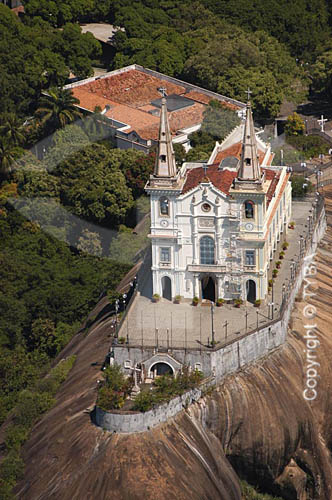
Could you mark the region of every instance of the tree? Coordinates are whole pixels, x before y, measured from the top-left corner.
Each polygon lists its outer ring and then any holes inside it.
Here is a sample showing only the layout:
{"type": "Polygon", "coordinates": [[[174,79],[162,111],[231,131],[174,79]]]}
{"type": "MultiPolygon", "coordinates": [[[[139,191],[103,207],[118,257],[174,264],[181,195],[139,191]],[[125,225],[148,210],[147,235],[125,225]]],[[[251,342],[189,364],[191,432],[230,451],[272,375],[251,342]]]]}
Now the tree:
{"type": "Polygon", "coordinates": [[[117,154],[101,145],[96,144],[85,148],[58,165],[54,173],[61,177],[61,202],[76,215],[94,222],[113,225],[122,221],[133,204],[132,192],[127,186],[124,174],[119,170],[120,162],[117,154]]]}
{"type": "Polygon", "coordinates": [[[25,137],[23,131],[22,123],[21,122],[14,113],[6,113],[0,116],[0,134],[4,137],[11,143],[15,145],[21,145],[25,141],[25,137]]]}
{"type": "Polygon", "coordinates": [[[0,180],[8,178],[10,173],[13,169],[14,164],[19,155],[19,149],[13,144],[6,139],[6,137],[0,137],[0,180]]]}
{"type": "Polygon", "coordinates": [[[205,133],[210,135],[214,140],[222,141],[231,131],[234,128],[240,123],[240,119],[236,113],[232,110],[228,108],[219,101],[215,100],[211,100],[209,104],[204,112],[203,117],[203,121],[201,126],[201,130],[203,134],[205,133]]]}
{"type": "Polygon", "coordinates": [[[41,120],[41,124],[47,124],[49,129],[54,130],[64,127],[67,124],[73,122],[77,118],[81,117],[81,112],[77,109],[75,105],[79,104],[79,100],[73,96],[70,89],[52,88],[54,89],[49,89],[47,95],[41,97],[38,108],[35,113],[37,118],[41,120]]]}
{"type": "Polygon", "coordinates": [[[87,254],[100,257],[102,254],[102,247],[99,235],[97,233],[87,230],[89,229],[84,229],[81,235],[78,240],[78,244],[77,247],[83,254],[87,254]]]}
{"type": "Polygon", "coordinates": [[[316,93],[325,95],[330,98],[332,95],[332,50],[330,46],[325,52],[318,56],[314,63],[311,67],[312,87],[316,93]]]}
{"type": "Polygon", "coordinates": [[[290,136],[293,135],[295,136],[299,135],[303,135],[303,134],[305,130],[305,124],[302,118],[295,112],[293,114],[288,116],[287,121],[285,127],[285,131],[286,135],[290,136]]]}

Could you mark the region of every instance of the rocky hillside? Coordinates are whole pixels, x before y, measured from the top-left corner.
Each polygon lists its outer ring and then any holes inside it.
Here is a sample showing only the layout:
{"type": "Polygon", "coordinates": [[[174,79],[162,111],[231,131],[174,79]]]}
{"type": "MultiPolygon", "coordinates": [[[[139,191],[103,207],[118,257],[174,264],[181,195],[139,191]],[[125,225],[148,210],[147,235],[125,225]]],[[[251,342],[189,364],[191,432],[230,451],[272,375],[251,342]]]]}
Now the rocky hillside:
{"type": "Polygon", "coordinates": [[[330,456],[332,444],[332,393],[331,380],[332,336],[330,332],[332,295],[332,188],[326,190],[327,199],[328,231],[315,260],[317,271],[311,290],[317,295],[296,302],[290,326],[288,343],[265,359],[229,377],[210,395],[166,424],[148,432],[134,435],[109,434],[91,424],[89,412],[95,403],[97,380],[100,376],[100,366],[90,366],[95,362],[102,362],[108,349],[109,319],[103,320],[103,308],[107,308],[106,299],[101,300],[93,315],[98,315],[88,333],[80,332],[61,355],[77,354],[76,364],[57,396],[57,404],[34,428],[30,438],[24,447],[25,476],[16,489],[18,498],[27,500],[56,499],[142,499],[241,500],[239,477],[259,485],[262,491],[269,491],[286,499],[315,499],[330,500],[332,496],[332,462],[330,456]],[[320,342],[312,351],[316,356],[318,376],[317,399],[307,402],[303,396],[307,378],[308,361],[307,357],[308,345],[304,337],[307,323],[317,324],[315,331],[320,342]],[[304,316],[304,308],[308,303],[316,307],[317,315],[312,321],[304,316]]]}

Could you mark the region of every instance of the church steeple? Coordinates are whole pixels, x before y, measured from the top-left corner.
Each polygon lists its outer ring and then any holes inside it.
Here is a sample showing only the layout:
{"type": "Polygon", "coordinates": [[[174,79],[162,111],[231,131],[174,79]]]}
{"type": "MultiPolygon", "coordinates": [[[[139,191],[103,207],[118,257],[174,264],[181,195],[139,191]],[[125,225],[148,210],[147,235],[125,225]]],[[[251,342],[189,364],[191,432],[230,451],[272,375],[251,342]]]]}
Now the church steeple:
{"type": "Polygon", "coordinates": [[[160,117],[159,139],[158,150],[155,167],[154,174],[155,177],[170,178],[176,177],[177,172],[174,152],[172,142],[172,137],[170,131],[167,112],[167,107],[165,95],[163,93],[160,117]]]}
{"type": "Polygon", "coordinates": [[[238,181],[257,181],[261,180],[261,169],[260,169],[256,139],[251,105],[249,98],[250,91],[248,89],[248,100],[246,110],[246,117],[245,122],[240,165],[238,176],[238,181]]]}

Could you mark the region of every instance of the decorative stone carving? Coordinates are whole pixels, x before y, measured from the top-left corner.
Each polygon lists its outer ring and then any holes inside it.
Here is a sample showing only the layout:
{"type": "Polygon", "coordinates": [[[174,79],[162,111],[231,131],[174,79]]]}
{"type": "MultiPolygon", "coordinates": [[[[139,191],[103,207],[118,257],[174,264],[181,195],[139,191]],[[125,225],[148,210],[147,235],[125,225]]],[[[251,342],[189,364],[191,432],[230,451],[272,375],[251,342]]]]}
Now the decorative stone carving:
{"type": "Polygon", "coordinates": [[[212,218],[199,218],[198,223],[199,227],[204,228],[213,228],[214,226],[214,219],[212,218]]]}

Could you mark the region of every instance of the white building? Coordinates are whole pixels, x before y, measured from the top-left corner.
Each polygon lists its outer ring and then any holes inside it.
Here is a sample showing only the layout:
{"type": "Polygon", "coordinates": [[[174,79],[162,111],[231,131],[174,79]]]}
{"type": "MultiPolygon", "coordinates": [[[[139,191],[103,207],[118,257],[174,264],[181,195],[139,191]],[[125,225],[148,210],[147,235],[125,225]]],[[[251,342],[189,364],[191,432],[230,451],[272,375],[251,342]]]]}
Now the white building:
{"type": "Polygon", "coordinates": [[[250,101],[247,105],[246,115],[241,125],[235,128],[221,144],[217,144],[207,164],[183,164],[179,170],[176,166],[166,108],[166,100],[163,99],[160,118],[159,149],[154,173],[146,185],[146,190],[151,198],[151,225],[153,292],[170,300],[178,295],[191,300],[194,296],[215,301],[219,298],[229,299],[240,298],[253,302],[257,299],[265,299],[268,291],[268,272],[279,240],[284,239],[291,213],[291,188],[288,167],[271,167],[273,155],[269,146],[256,137],[250,101]]]}

